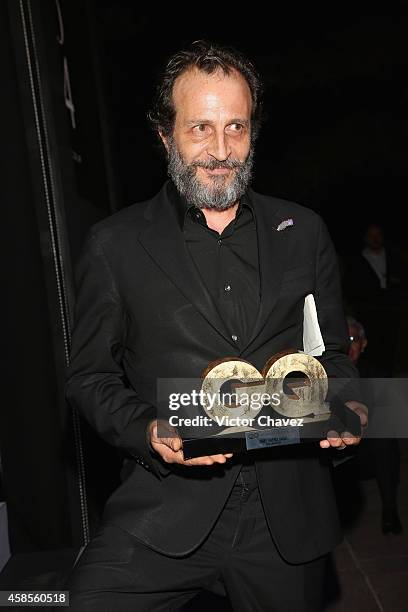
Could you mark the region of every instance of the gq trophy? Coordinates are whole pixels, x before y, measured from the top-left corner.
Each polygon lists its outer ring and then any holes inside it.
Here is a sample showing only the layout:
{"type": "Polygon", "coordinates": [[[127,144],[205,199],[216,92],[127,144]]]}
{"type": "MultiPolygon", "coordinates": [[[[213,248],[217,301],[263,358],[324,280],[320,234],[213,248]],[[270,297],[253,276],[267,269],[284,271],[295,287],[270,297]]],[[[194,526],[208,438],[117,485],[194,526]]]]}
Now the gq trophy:
{"type": "Polygon", "coordinates": [[[177,428],[183,440],[184,459],[207,455],[230,452],[234,453],[320,440],[326,438],[329,432],[348,432],[357,436],[361,435],[360,418],[335,396],[328,402],[328,377],[324,368],[316,358],[304,353],[293,351],[285,351],[270,358],[261,372],[247,361],[236,358],[226,358],[211,362],[203,373],[200,395],[201,408],[200,426],[193,428],[177,428]]]}

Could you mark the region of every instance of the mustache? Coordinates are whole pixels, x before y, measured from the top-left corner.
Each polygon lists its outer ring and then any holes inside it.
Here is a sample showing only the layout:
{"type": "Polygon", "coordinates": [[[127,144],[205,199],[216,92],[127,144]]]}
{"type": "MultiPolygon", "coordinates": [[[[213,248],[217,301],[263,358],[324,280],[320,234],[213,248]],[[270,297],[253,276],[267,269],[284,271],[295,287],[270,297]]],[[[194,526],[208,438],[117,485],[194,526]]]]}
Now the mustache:
{"type": "Polygon", "coordinates": [[[215,160],[202,161],[198,160],[193,162],[188,166],[195,168],[200,167],[208,170],[223,169],[235,169],[243,167],[245,165],[245,161],[241,161],[237,159],[229,159],[221,161],[213,159],[215,160]]]}

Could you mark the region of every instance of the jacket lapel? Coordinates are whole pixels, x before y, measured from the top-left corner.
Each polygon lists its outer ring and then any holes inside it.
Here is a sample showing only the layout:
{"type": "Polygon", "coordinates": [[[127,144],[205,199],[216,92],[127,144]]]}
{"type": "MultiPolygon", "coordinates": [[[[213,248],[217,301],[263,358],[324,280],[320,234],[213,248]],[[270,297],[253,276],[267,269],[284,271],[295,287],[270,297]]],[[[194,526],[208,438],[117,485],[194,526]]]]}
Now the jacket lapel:
{"type": "Polygon", "coordinates": [[[236,346],[232,340],[226,328],[210,295],[192,261],[186,245],[174,205],[171,200],[168,193],[169,183],[166,183],[157,197],[153,200],[150,208],[147,212],[150,216],[150,225],[138,235],[139,241],[155,262],[183,294],[196,308],[214,329],[220,333],[236,350],[236,346]]]}
{"type": "Polygon", "coordinates": [[[250,189],[248,193],[255,211],[258,241],[259,263],[261,294],[260,306],[252,334],[242,352],[246,351],[253,346],[269,318],[278,298],[283,275],[288,264],[288,256],[291,233],[290,228],[282,231],[277,231],[277,227],[282,220],[282,216],[279,212],[281,207],[279,200],[258,198],[260,197],[250,189]]]}

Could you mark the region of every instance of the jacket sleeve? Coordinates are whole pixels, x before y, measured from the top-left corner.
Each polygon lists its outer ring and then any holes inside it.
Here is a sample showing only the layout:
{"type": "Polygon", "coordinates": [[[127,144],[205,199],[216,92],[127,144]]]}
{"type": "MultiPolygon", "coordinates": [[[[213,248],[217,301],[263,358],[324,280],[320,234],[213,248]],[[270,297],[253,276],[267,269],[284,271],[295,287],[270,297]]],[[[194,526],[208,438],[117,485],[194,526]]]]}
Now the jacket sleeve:
{"type": "MultiPolygon", "coordinates": [[[[325,224],[319,216],[319,223],[316,253],[316,260],[315,299],[319,323],[325,346],[325,350],[320,360],[329,375],[341,379],[354,379],[359,377],[358,371],[349,358],[348,354],[349,336],[343,309],[343,304],[338,259],[332,242],[325,224]]],[[[346,385],[341,384],[342,389],[338,396],[344,401],[352,400],[363,401],[358,381],[350,380],[346,385]]]]}
{"type": "Polygon", "coordinates": [[[123,351],[127,317],[108,262],[102,247],[95,235],[89,235],[76,271],[77,298],[75,312],[75,323],[72,336],[71,358],[66,381],[66,397],[70,404],[75,407],[104,440],[116,447],[121,448],[134,457],[138,463],[151,470],[160,478],[147,437],[148,424],[156,418],[156,409],[153,405],[142,400],[126,383],[126,376],[121,364],[123,351]]]}

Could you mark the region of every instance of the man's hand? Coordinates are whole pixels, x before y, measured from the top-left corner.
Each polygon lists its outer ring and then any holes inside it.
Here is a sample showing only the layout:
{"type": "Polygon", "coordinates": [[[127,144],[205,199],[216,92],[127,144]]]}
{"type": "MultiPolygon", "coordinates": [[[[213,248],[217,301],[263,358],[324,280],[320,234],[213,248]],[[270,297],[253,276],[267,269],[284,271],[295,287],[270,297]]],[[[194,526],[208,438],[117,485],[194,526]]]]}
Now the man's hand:
{"type": "MultiPolygon", "coordinates": [[[[320,441],[320,447],[325,448],[333,447],[338,450],[342,450],[348,446],[356,445],[360,443],[361,437],[355,436],[348,432],[343,432],[340,434],[335,431],[329,431],[326,439],[320,441]]],[[[361,426],[363,430],[368,426],[368,408],[363,404],[356,401],[348,401],[344,403],[347,406],[357,414],[359,414],[361,426]]]]}
{"type": "Polygon", "coordinates": [[[167,463],[173,463],[188,466],[197,466],[212,465],[215,463],[226,463],[227,459],[233,457],[232,453],[212,455],[185,460],[182,449],[182,441],[175,428],[171,427],[167,422],[161,420],[160,429],[161,436],[158,435],[158,421],[156,420],[149,425],[150,443],[152,447],[161,457],[167,463]],[[170,432],[168,437],[162,437],[166,431],[170,432]]]}

